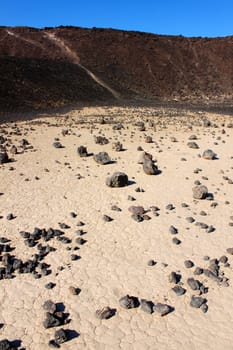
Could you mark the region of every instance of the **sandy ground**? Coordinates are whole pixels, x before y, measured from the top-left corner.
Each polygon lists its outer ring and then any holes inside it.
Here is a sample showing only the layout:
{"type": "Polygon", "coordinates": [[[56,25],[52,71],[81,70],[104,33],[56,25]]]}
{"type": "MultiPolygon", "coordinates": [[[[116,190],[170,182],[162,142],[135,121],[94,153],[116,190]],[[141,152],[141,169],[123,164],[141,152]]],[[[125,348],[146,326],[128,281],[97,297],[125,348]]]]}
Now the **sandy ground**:
{"type": "Polygon", "coordinates": [[[226,252],[227,248],[233,247],[233,227],[229,225],[233,211],[232,207],[233,187],[224,176],[233,179],[233,129],[226,127],[232,120],[228,116],[192,114],[180,117],[156,116],[153,109],[86,108],[67,115],[0,125],[1,133],[7,139],[9,151],[12,143],[18,147],[18,154],[10,156],[14,161],[0,166],[0,218],[1,236],[11,240],[10,245],[15,248],[10,254],[25,261],[37,252],[37,247],[28,248],[18,232],[23,231],[33,232],[34,227],[59,229],[59,223],[65,223],[71,227],[62,231],[72,240],[68,245],[53,239],[47,243],[57,249],[45,257],[44,262],[50,264],[51,273],[36,280],[32,274],[14,274],[14,278],[0,280],[0,339],[19,340],[22,348],[29,350],[47,349],[49,340],[53,338],[55,330],[62,327],[44,329],[45,312],[41,306],[49,299],[57,303],[63,303],[71,321],[62,328],[75,331],[68,341],[60,346],[65,349],[116,350],[172,349],[232,350],[233,295],[232,290],[233,273],[232,269],[233,257],[226,252]],[[122,308],[119,304],[119,299],[127,294],[151,301],[165,303],[173,307],[174,311],[163,317],[156,313],[146,314],[140,307],[128,310],[122,308]],[[197,266],[207,269],[209,262],[202,258],[206,256],[219,259],[223,254],[229,258],[229,266],[220,265],[220,269],[229,280],[227,287],[202,275],[196,277],[193,273],[197,266]],[[207,313],[190,306],[191,295],[199,295],[186,284],[189,277],[194,277],[208,287],[208,293],[203,295],[209,308],[207,313]],[[138,145],[153,155],[162,174],[152,176],[146,175],[138,161],[141,152],[137,150],[138,145]],[[115,162],[107,165],[98,165],[91,156],[80,159],[76,148],[82,144],[92,153],[106,151],[115,162]],[[158,217],[148,211],[151,220],[140,222],[133,220],[128,209],[132,205],[142,205],[147,211],[152,206],[159,206],[158,217]],[[124,171],[132,182],[124,188],[110,188],[105,185],[106,177],[117,171],[124,171]],[[196,180],[207,186],[209,191],[214,195],[214,200],[193,200],[192,189],[196,180]],[[174,285],[167,278],[172,271],[182,274],[181,283],[186,290],[184,295],[178,296],[171,290],[174,285]],[[106,306],[116,309],[116,314],[108,320],[99,320],[94,312],[106,306]],[[83,221],[86,244],[78,245],[75,241],[78,221],[83,221]],[[217,155],[217,160],[206,160],[198,156],[206,149],[212,149],[217,155]],[[168,231],[171,225],[176,226],[181,244],[172,244],[173,235],[168,231]],[[105,145],[97,145],[94,140],[94,135],[104,135],[110,142],[105,145]],[[195,133],[199,149],[188,148],[189,137],[195,133]],[[214,227],[215,231],[210,233],[196,225],[195,222],[203,222],[214,227]],[[117,140],[123,143],[124,151],[118,152],[112,150],[112,143],[117,140]],[[52,146],[55,138],[59,138],[64,148],[58,149],[52,146]],[[81,289],[79,295],[72,295],[69,291],[70,285],[81,289]],[[196,265],[188,270],[183,263],[189,258],[196,265]],[[138,121],[145,121],[145,132],[133,124],[138,121]],[[23,150],[20,146],[21,139],[28,139],[29,145],[23,150]],[[123,124],[123,129],[114,131],[112,122],[123,124]],[[210,127],[203,127],[203,120],[207,117],[212,122],[210,127]],[[145,135],[153,136],[153,143],[145,143],[145,135]],[[103,215],[108,215],[113,219],[110,223],[103,221],[103,215]],[[44,287],[49,282],[55,283],[55,287],[49,290],[44,287]],[[80,255],[80,259],[72,261],[70,256],[74,253],[80,255]],[[122,211],[111,211],[111,205],[117,205],[122,211]],[[191,216],[197,221],[188,224],[186,218],[191,216]],[[147,266],[150,259],[156,260],[155,266],[147,266]],[[16,217],[12,220],[5,219],[10,212],[16,217]],[[173,204],[174,210],[166,210],[167,204],[173,204]],[[62,129],[68,129],[68,135],[62,136],[62,129]],[[70,212],[77,212],[77,218],[71,218],[70,212]],[[145,192],[134,192],[137,187],[143,188],[145,192]],[[135,196],[135,201],[128,200],[128,196],[135,196]],[[193,173],[196,168],[203,169],[198,173],[193,173]],[[175,137],[178,141],[173,143],[171,137],[175,137]],[[106,123],[100,123],[104,115],[106,123]],[[204,210],[207,216],[199,215],[204,210]],[[210,205],[214,202],[218,203],[216,207],[210,205]]]}

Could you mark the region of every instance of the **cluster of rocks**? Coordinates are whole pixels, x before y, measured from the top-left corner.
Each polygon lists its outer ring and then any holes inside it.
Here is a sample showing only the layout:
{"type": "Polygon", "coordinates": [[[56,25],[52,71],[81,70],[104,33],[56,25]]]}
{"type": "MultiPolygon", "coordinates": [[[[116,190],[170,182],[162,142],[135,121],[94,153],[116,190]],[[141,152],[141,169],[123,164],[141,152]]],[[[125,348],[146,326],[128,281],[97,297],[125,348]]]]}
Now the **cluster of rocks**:
{"type": "MultiPolygon", "coordinates": [[[[157,303],[155,304],[151,301],[144,299],[139,300],[138,297],[127,295],[119,299],[119,304],[122,308],[126,309],[130,309],[137,308],[141,305],[141,310],[147,313],[151,314],[155,312],[161,316],[164,316],[168,314],[174,310],[174,308],[167,304],[161,303],[157,303]]],[[[115,315],[117,309],[113,309],[109,307],[105,307],[96,311],[96,317],[100,319],[108,319],[115,315]]]]}
{"type": "MultiPolygon", "coordinates": [[[[45,329],[62,326],[70,322],[68,318],[68,314],[62,311],[58,311],[58,305],[56,304],[51,300],[47,300],[43,305],[43,309],[46,311],[45,318],[43,325],[45,329]]],[[[61,328],[57,330],[56,330],[54,335],[54,339],[50,340],[48,345],[51,347],[55,348],[59,348],[61,344],[69,340],[68,337],[68,330],[61,328]]]]}

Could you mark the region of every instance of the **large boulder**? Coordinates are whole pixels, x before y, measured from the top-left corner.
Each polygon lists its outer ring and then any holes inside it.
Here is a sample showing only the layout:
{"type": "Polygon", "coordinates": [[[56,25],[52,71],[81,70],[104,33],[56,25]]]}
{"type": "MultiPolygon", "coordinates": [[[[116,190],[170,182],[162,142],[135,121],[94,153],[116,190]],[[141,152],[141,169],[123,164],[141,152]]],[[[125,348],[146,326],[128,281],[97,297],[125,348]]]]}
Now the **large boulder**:
{"type": "Polygon", "coordinates": [[[122,187],[127,186],[128,182],[128,177],[125,173],[121,172],[115,172],[112,176],[107,178],[106,181],[106,185],[110,187],[122,187]]]}

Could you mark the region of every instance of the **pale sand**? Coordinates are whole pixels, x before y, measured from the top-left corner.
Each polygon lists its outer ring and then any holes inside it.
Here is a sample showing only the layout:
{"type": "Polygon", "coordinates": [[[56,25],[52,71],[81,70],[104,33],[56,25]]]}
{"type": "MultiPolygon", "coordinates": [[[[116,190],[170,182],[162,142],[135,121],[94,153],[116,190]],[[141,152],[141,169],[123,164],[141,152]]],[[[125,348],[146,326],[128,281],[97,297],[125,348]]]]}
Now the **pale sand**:
{"type": "MultiPolygon", "coordinates": [[[[231,118],[209,114],[208,119],[217,124],[218,128],[201,126],[201,115],[172,118],[161,118],[149,116],[153,109],[130,109],[86,108],[79,111],[70,112],[69,116],[40,119],[42,125],[35,125],[31,122],[16,122],[23,136],[7,135],[17,147],[21,138],[26,138],[35,149],[11,157],[16,161],[0,166],[0,192],[5,193],[0,196],[1,235],[12,240],[12,244],[16,249],[11,253],[22,259],[29,259],[38,249],[26,247],[18,231],[24,230],[32,232],[34,228],[59,228],[58,222],[63,222],[71,226],[64,234],[74,240],[68,246],[54,239],[47,243],[58,249],[43,260],[51,265],[52,274],[37,280],[30,274],[17,274],[14,279],[0,281],[0,323],[4,324],[0,331],[0,339],[7,338],[11,340],[20,339],[27,350],[47,349],[49,340],[53,338],[55,328],[44,329],[42,322],[45,318],[42,306],[47,299],[64,303],[72,321],[63,328],[77,331],[79,336],[60,346],[64,349],[116,349],[160,350],[167,349],[228,350],[232,349],[231,335],[233,318],[232,267],[221,268],[229,279],[229,287],[220,286],[203,275],[195,277],[210,289],[204,296],[208,301],[209,311],[205,314],[199,309],[195,309],[189,306],[191,296],[196,294],[187,286],[186,279],[193,276],[195,266],[207,267],[209,263],[202,259],[206,255],[216,259],[225,254],[229,257],[229,263],[233,264],[233,257],[226,253],[226,249],[233,246],[233,227],[229,226],[232,209],[233,186],[223,179],[223,175],[232,177],[233,155],[233,129],[225,127],[226,134],[221,134],[223,122],[229,123],[231,118]],[[128,310],[120,308],[118,299],[127,294],[158,302],[165,302],[175,308],[174,312],[162,317],[155,313],[147,314],[139,308],[128,310]],[[137,163],[140,153],[137,149],[139,145],[152,154],[162,174],[148,177],[137,163]],[[76,152],[79,145],[86,145],[89,152],[107,151],[116,163],[103,166],[97,164],[92,157],[80,158],[76,152]],[[158,218],[149,213],[151,220],[136,223],[127,208],[132,205],[141,205],[147,209],[153,205],[160,207],[158,218]],[[136,183],[123,188],[110,188],[105,185],[106,177],[116,171],[124,171],[136,183]],[[205,200],[194,202],[192,195],[192,187],[197,179],[207,186],[218,205],[215,209],[210,206],[212,201],[205,200]],[[74,247],[78,220],[83,222],[86,242],[76,253],[82,257],[79,261],[70,261],[71,252],[66,247],[74,247]],[[180,272],[187,292],[184,296],[176,296],[171,289],[174,285],[168,282],[168,276],[171,271],[180,272]],[[108,121],[110,112],[115,114],[113,119],[124,123],[125,129],[113,132],[112,125],[95,123],[91,134],[91,122],[105,115],[108,121]],[[108,306],[117,309],[116,315],[107,321],[96,319],[95,310],[108,306]],[[214,233],[208,233],[184,219],[191,215],[198,221],[213,225],[216,229],[214,233]],[[140,132],[133,122],[148,119],[164,125],[157,125],[156,131],[146,123],[146,132],[140,132]],[[207,147],[213,149],[218,155],[218,160],[210,161],[198,157],[207,147]],[[178,247],[171,242],[173,237],[168,230],[172,224],[180,230],[177,236],[182,242],[178,247]],[[94,135],[99,135],[99,129],[111,142],[103,146],[94,144],[94,135]],[[187,148],[188,137],[193,134],[197,134],[199,149],[187,148]],[[112,151],[111,145],[114,140],[122,141],[125,151],[121,152],[112,151]],[[76,286],[82,290],[78,296],[70,295],[68,286],[76,286]],[[57,149],[52,146],[56,136],[66,148],[57,149]],[[194,268],[186,269],[183,262],[190,258],[195,264],[194,268]],[[43,286],[50,281],[57,283],[54,289],[48,290],[43,286]],[[150,135],[157,144],[144,142],[144,135],[150,135]],[[111,222],[104,222],[102,217],[105,213],[115,219],[111,222]],[[63,137],[60,131],[67,127],[72,134],[63,137]],[[6,220],[6,215],[12,212],[17,217],[11,221],[6,220]],[[158,263],[151,268],[146,262],[152,258],[158,263]],[[121,212],[111,211],[111,204],[121,207],[121,212]],[[142,187],[146,192],[136,194],[135,187],[142,187]],[[169,211],[165,208],[171,202],[176,210],[169,211]],[[205,210],[209,215],[200,217],[200,210],[205,210]],[[136,201],[130,202],[127,195],[135,196],[136,201]],[[75,219],[70,217],[72,210],[78,214],[75,219]],[[192,172],[197,168],[203,169],[198,175],[192,172]],[[44,122],[58,123],[58,126],[49,126],[44,122]],[[178,142],[171,142],[170,136],[176,137],[178,142]],[[187,203],[190,207],[182,208],[181,202],[187,203]],[[79,124],[80,118],[90,123],[79,124]],[[59,272],[58,266],[64,266],[64,270],[59,272]],[[76,174],[81,174],[84,178],[78,179],[76,174]],[[202,176],[206,176],[209,180],[202,180],[202,176]],[[192,131],[188,126],[194,123],[192,131]],[[183,156],[188,161],[180,161],[183,156]],[[16,170],[8,171],[13,166],[16,170]]],[[[10,132],[14,124],[9,123],[6,129],[10,132]]]]}

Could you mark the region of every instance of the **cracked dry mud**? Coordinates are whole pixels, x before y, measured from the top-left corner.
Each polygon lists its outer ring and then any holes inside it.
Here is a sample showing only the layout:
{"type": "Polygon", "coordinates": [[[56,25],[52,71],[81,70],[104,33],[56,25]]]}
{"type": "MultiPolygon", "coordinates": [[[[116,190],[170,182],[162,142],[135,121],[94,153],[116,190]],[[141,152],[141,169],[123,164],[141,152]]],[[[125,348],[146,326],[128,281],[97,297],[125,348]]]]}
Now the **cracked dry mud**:
{"type": "Polygon", "coordinates": [[[233,129],[229,127],[231,120],[230,116],[186,113],[182,116],[175,112],[168,115],[162,111],[151,108],[119,108],[97,107],[70,111],[66,114],[8,123],[0,125],[0,134],[5,140],[1,146],[12,161],[0,165],[0,187],[1,267],[9,261],[2,245],[9,244],[12,249],[9,253],[12,259],[20,259],[24,262],[38,254],[38,244],[53,247],[40,263],[48,264],[41,270],[36,266],[37,274],[13,272],[0,280],[0,340],[21,341],[21,347],[30,350],[49,349],[49,341],[58,339],[62,349],[124,350],[185,349],[211,350],[232,349],[231,328],[233,319],[232,266],[232,205],[233,129]],[[59,327],[44,328],[45,311],[42,305],[51,299],[66,316],[66,322],[59,327]],[[35,227],[60,230],[65,233],[59,238],[53,238],[48,241],[42,239],[25,244],[25,240],[35,227]],[[161,173],[154,175],[147,175],[138,160],[142,151],[151,154],[161,173]],[[113,188],[106,186],[106,179],[117,171],[128,175],[128,186],[113,188]],[[126,295],[133,296],[141,302],[141,306],[126,309],[120,306],[119,300],[126,295]],[[208,188],[208,196],[204,199],[194,199],[192,189],[198,183],[208,188]],[[113,162],[102,166],[94,161],[93,155],[106,151],[113,162]],[[134,198],[133,206],[144,210],[140,213],[142,220],[132,220],[130,208],[133,204],[127,198],[134,198]],[[206,160],[201,157],[207,148],[218,154],[216,159],[206,160]],[[194,134],[199,148],[188,148],[187,143],[194,134]],[[88,147],[87,157],[80,157],[77,152],[79,146],[88,147]],[[197,277],[201,287],[194,291],[188,284],[197,277]],[[97,144],[94,136],[102,136],[108,139],[108,144],[97,144]],[[158,307],[168,310],[169,305],[169,313],[161,317],[158,307]],[[118,152],[113,146],[118,142],[124,146],[118,152]],[[53,142],[61,142],[62,148],[53,148],[53,142]],[[173,244],[173,236],[173,232],[181,244],[173,244]],[[192,261],[194,266],[184,267],[186,261],[192,261]],[[205,301],[201,308],[196,307],[200,299],[205,301]],[[111,312],[111,317],[102,318],[104,312],[111,312]],[[18,151],[11,153],[13,144],[18,151]],[[102,316],[96,317],[97,309],[102,316]],[[113,220],[102,220],[108,216],[113,220]],[[210,123],[203,123],[207,118],[210,123]],[[147,142],[149,135],[152,142],[147,142]],[[11,213],[11,220],[6,220],[11,213]]]}

